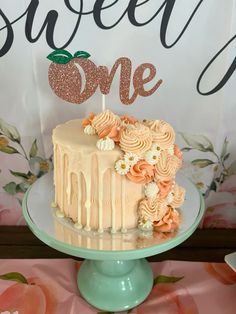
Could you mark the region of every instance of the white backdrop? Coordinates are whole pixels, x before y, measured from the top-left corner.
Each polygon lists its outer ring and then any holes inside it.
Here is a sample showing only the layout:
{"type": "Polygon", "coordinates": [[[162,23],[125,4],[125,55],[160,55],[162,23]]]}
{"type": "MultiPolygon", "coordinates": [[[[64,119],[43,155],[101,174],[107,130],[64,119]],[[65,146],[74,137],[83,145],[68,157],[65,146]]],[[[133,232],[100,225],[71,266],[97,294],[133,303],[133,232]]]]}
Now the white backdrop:
{"type": "MultiPolygon", "coordinates": [[[[107,107],[119,113],[126,113],[142,118],[156,118],[165,120],[172,124],[177,131],[184,132],[184,137],[178,135],[178,142],[182,148],[186,147],[184,155],[185,163],[184,170],[206,194],[207,208],[204,227],[236,227],[236,150],[235,97],[236,75],[235,70],[218,91],[209,95],[201,95],[197,89],[197,82],[205,67],[236,33],[236,0],[187,0],[166,1],[160,0],[138,1],[126,0],[110,1],[46,0],[0,0],[0,47],[2,55],[0,59],[0,98],[0,118],[6,128],[6,122],[13,127],[15,134],[20,134],[21,141],[11,138],[0,123],[0,187],[2,186],[0,201],[0,223],[21,223],[19,201],[27,186],[49,169],[51,163],[50,158],[52,152],[51,131],[59,123],[72,118],[83,117],[91,111],[97,112],[101,110],[101,95],[99,91],[84,103],[79,105],[70,104],[58,98],[52,91],[48,83],[48,69],[50,62],[46,57],[53,49],[46,40],[46,28],[38,39],[32,44],[24,31],[31,31],[32,37],[37,37],[48,13],[53,10],[59,12],[53,35],[57,47],[63,46],[71,35],[78,20],[79,14],[73,13],[72,8],[78,12],[96,11],[95,13],[81,15],[80,24],[71,42],[64,48],[73,53],[78,50],[85,50],[91,54],[91,59],[98,65],[106,65],[110,69],[118,57],[125,56],[132,60],[133,70],[141,63],[149,62],[155,65],[158,79],[164,79],[161,87],[150,97],[138,97],[133,105],[122,105],[119,98],[119,74],[118,70],[110,92],[106,99],[107,107]],[[111,6],[102,10],[101,20],[104,25],[113,25],[129,5],[129,10],[117,25],[109,29],[103,29],[94,22],[100,16],[95,9],[102,1],[104,6],[111,6]],[[146,23],[162,5],[163,7],[154,19],[145,25],[136,27],[130,19],[132,8],[137,3],[134,16],[139,23],[146,23]],[[196,11],[179,40],[173,45],[185,26],[197,6],[196,11]],[[10,47],[4,53],[3,48],[7,38],[10,47]],[[20,154],[7,149],[8,145],[15,148],[20,154]],[[165,48],[163,38],[172,47],[165,48]],[[167,11],[172,5],[173,9],[169,16],[167,11]],[[162,29],[167,22],[166,34],[162,29]],[[33,15],[33,4],[37,10],[33,15]],[[12,23],[22,15],[21,19],[12,23]],[[8,39],[12,33],[13,39],[8,39]]],[[[202,77],[200,84],[200,93],[206,93],[215,88],[227,72],[235,57],[236,40],[233,39],[227,47],[217,57],[202,77]]]]}

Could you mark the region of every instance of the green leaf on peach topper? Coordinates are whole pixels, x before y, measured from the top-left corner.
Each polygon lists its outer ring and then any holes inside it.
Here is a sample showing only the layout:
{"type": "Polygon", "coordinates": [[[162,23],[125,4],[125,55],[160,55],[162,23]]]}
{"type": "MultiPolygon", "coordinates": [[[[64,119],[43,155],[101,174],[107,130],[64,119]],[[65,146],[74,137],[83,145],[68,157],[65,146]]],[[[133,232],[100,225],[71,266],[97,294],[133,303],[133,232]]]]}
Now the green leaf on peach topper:
{"type": "Polygon", "coordinates": [[[208,166],[214,164],[214,162],[208,159],[196,159],[191,162],[194,166],[198,166],[199,168],[203,168],[208,166]]]}
{"type": "Polygon", "coordinates": [[[84,51],[78,51],[74,53],[74,57],[77,58],[89,58],[91,56],[88,52],[84,51]]]}
{"type": "Polygon", "coordinates": [[[206,136],[202,135],[193,135],[185,133],[180,132],[180,134],[187,144],[193,148],[201,151],[206,152],[208,151],[213,152],[214,150],[213,144],[211,142],[206,136]]]}
{"type": "Polygon", "coordinates": [[[236,174],[236,159],[235,161],[231,163],[231,164],[227,170],[228,171],[228,175],[232,175],[236,174]]]}
{"type": "Polygon", "coordinates": [[[153,285],[155,285],[159,283],[174,283],[184,278],[184,276],[180,277],[168,276],[162,275],[157,276],[154,280],[153,285]]]}
{"type": "Polygon", "coordinates": [[[73,57],[71,53],[66,50],[62,49],[59,49],[54,51],[47,56],[48,59],[55,63],[60,64],[67,64],[71,59],[72,61],[73,57]]]}
{"type": "Polygon", "coordinates": [[[36,157],[38,150],[37,144],[37,140],[36,138],[32,144],[29,155],[30,157],[31,158],[36,157]]]}
{"type": "Polygon", "coordinates": [[[227,151],[227,147],[229,142],[228,143],[227,136],[224,140],[224,142],[222,148],[221,154],[220,157],[222,158],[226,155],[227,151]]]}
{"type": "Polygon", "coordinates": [[[21,143],[20,142],[21,140],[20,135],[17,129],[13,126],[7,123],[2,119],[0,119],[0,129],[1,133],[7,137],[9,139],[15,142],[21,143]]]}
{"type": "Polygon", "coordinates": [[[19,153],[14,147],[7,145],[8,146],[2,145],[0,145],[0,151],[8,154],[14,154],[19,153]]]}
{"type": "Polygon", "coordinates": [[[1,275],[0,274],[0,279],[5,280],[16,281],[16,282],[28,284],[27,280],[21,273],[17,272],[12,272],[8,273],[5,274],[1,275]]]}

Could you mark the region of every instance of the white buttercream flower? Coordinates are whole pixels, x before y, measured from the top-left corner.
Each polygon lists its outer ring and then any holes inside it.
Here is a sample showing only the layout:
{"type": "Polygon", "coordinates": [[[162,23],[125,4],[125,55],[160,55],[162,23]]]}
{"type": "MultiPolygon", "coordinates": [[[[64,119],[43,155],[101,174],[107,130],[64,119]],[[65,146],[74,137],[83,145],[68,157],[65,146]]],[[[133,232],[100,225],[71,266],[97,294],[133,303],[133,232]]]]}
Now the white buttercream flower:
{"type": "Polygon", "coordinates": [[[153,229],[153,225],[152,221],[148,219],[149,220],[143,221],[144,220],[139,221],[138,226],[138,228],[144,231],[152,231],[153,229]]]}
{"type": "Polygon", "coordinates": [[[113,150],[115,146],[115,144],[113,140],[108,137],[104,137],[106,138],[99,139],[96,144],[96,145],[99,150],[106,151],[113,150]]]}
{"type": "Polygon", "coordinates": [[[170,155],[174,155],[174,145],[171,145],[167,150],[170,155]]]}
{"type": "Polygon", "coordinates": [[[95,135],[96,133],[96,129],[91,125],[87,125],[84,129],[84,133],[88,135],[95,135]]]}
{"type": "Polygon", "coordinates": [[[133,165],[137,163],[140,159],[140,157],[138,155],[131,152],[127,152],[126,154],[125,152],[124,159],[129,165],[133,165]]]}
{"type": "Polygon", "coordinates": [[[154,182],[152,182],[145,185],[145,196],[149,198],[152,198],[156,197],[156,196],[159,191],[159,189],[156,183],[154,182]]]}
{"type": "Polygon", "coordinates": [[[150,149],[151,150],[159,153],[160,155],[161,150],[160,146],[156,143],[153,143],[150,149]]]}
{"type": "Polygon", "coordinates": [[[126,175],[129,172],[130,166],[131,165],[124,160],[118,160],[115,164],[115,170],[116,170],[118,174],[122,175],[126,175]]]}
{"type": "Polygon", "coordinates": [[[160,152],[152,150],[148,150],[145,154],[144,156],[145,162],[146,160],[148,164],[155,165],[157,162],[160,155],[160,152]]]}

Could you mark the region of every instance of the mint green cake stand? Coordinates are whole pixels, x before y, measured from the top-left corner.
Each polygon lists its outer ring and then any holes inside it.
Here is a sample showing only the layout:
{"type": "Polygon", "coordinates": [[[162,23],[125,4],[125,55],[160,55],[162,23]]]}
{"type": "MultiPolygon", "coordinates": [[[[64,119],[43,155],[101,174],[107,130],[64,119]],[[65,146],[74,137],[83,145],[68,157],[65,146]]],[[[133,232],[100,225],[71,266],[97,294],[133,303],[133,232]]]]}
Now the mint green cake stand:
{"type": "Polygon", "coordinates": [[[50,204],[54,197],[52,172],[39,179],[27,192],[23,201],[23,213],[26,221],[33,233],[42,241],[51,247],[57,250],[73,256],[80,257],[85,259],[78,272],[77,280],[79,289],[81,294],[88,303],[104,311],[126,311],[136,306],[145,300],[152,288],[153,282],[153,276],[151,268],[145,258],[172,249],[184,241],[194,232],[201,220],[204,212],[204,202],[202,197],[194,185],[188,179],[181,175],[177,175],[177,182],[186,189],[186,199],[181,211],[181,226],[176,234],[161,235],[156,233],[144,233],[138,230],[132,230],[127,233],[120,233],[112,234],[108,232],[101,234],[94,232],[87,232],[84,230],[77,230],[69,220],[65,218],[58,218],[50,204]]]}

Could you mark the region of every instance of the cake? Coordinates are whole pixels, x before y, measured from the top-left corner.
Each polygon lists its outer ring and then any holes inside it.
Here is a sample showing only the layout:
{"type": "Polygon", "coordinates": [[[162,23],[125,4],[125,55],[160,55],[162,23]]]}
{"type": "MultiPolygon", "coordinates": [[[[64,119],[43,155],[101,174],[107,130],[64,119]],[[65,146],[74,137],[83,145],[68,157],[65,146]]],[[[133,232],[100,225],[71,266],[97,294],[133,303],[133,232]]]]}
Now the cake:
{"type": "Polygon", "coordinates": [[[172,127],[166,122],[162,120],[140,120],[127,115],[119,116],[107,110],[98,114],[90,113],[88,118],[72,120],[58,126],[53,130],[55,199],[54,206],[58,208],[57,213],[72,220],[76,228],[88,231],[95,231],[101,233],[108,230],[113,233],[120,232],[126,232],[130,229],[137,227],[145,231],[172,232],[177,230],[180,222],[180,216],[178,210],[184,201],[185,191],[176,181],[176,174],[182,163],[182,155],[180,149],[175,143],[175,133],[172,127]]]}

